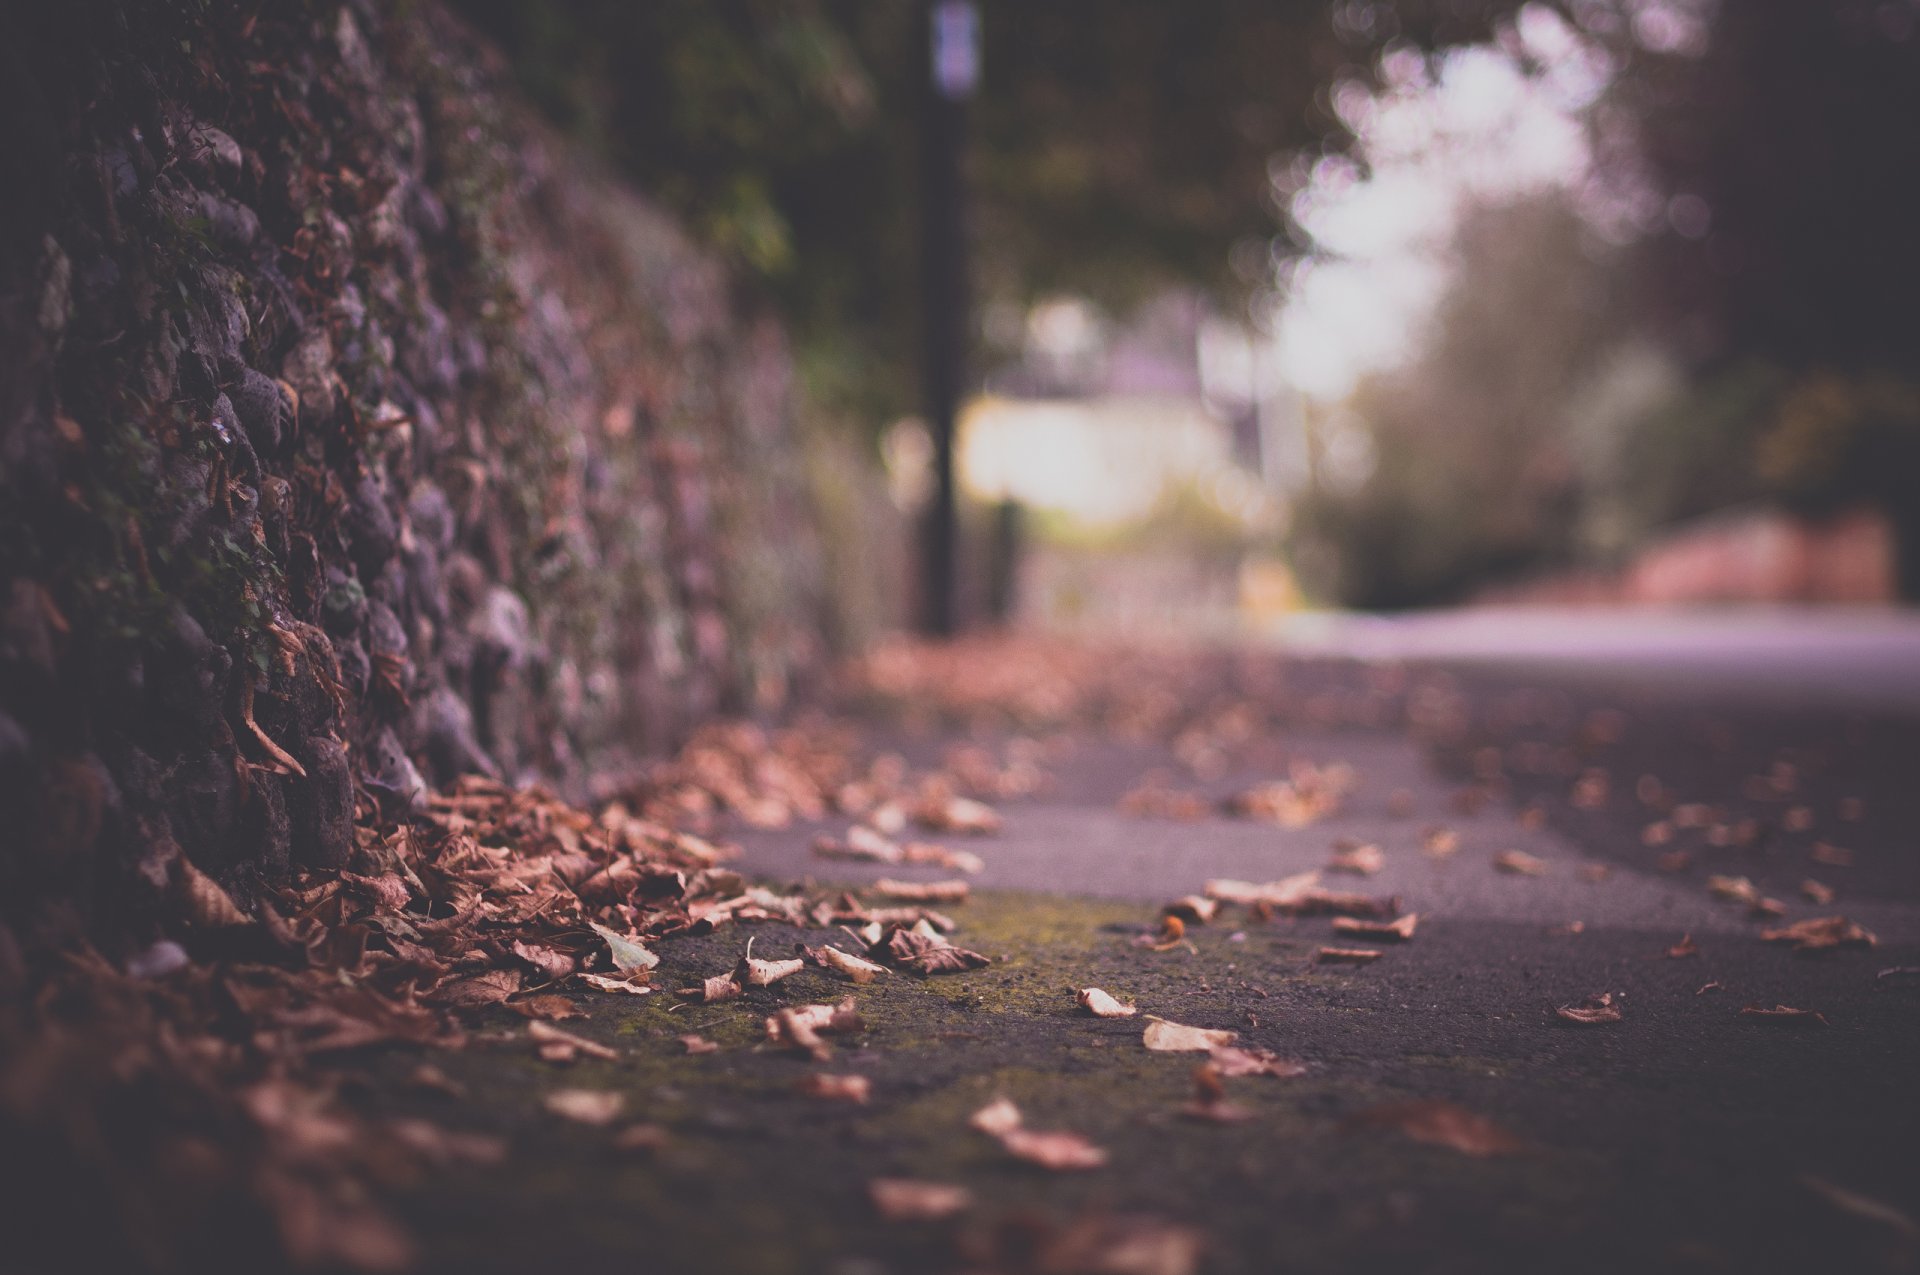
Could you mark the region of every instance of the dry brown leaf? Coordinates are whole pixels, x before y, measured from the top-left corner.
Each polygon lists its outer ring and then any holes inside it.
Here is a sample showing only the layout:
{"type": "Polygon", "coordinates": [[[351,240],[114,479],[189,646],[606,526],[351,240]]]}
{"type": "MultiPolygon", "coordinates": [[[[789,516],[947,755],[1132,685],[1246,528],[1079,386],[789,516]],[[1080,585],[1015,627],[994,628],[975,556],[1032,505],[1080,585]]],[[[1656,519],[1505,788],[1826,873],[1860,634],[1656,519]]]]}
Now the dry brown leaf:
{"type": "Polygon", "coordinates": [[[625,1095],[617,1092],[581,1089],[562,1089],[548,1093],[543,1101],[549,1111],[564,1118],[589,1125],[605,1125],[616,1119],[625,1105],[625,1095]]]}
{"type": "Polygon", "coordinates": [[[1180,1114],[1190,1119],[1216,1123],[1236,1123],[1251,1118],[1253,1112],[1227,1101],[1221,1072],[1214,1064],[1208,1063],[1195,1068],[1193,1073],[1194,1097],[1180,1108],[1180,1114]]]}
{"type": "Polygon", "coordinates": [[[1564,1005],[1556,1008],[1555,1013],[1560,1020],[1571,1024],[1587,1026],[1608,1024],[1621,1021],[1622,1015],[1610,992],[1589,997],[1579,1005],[1564,1005]]]}
{"type": "Polygon", "coordinates": [[[555,1021],[587,1016],[567,997],[554,994],[542,994],[509,1003],[509,1008],[525,1017],[555,1021]]]}
{"type": "Polygon", "coordinates": [[[670,1141],[670,1135],[667,1129],[657,1124],[649,1123],[637,1123],[626,1127],[614,1134],[610,1141],[613,1148],[624,1152],[657,1151],[665,1147],[670,1141]]]}
{"type": "Polygon", "coordinates": [[[1316,949],[1314,960],[1316,964],[1348,964],[1359,965],[1368,964],[1381,958],[1385,953],[1376,949],[1349,948],[1322,946],[1316,949]]]}
{"type": "Polygon", "coordinates": [[[776,1043],[806,1052],[817,1061],[825,1061],[832,1056],[832,1048],[822,1038],[809,1019],[791,1009],[782,1009],[766,1021],[767,1034],[776,1043]]]}
{"type": "Polygon", "coordinates": [[[1218,912],[1219,901],[1210,897],[1189,894],[1166,904],[1162,910],[1164,916],[1177,918],[1188,924],[1204,925],[1210,922],[1218,912]]]}
{"type": "Polygon", "coordinates": [[[432,997],[435,1003],[458,1008],[476,1008],[500,1003],[520,988],[521,976],[516,970],[496,969],[471,977],[452,980],[437,987],[432,997]]]}
{"type": "Polygon", "coordinates": [[[1251,1049],[1230,1045],[1214,1046],[1209,1051],[1210,1062],[1222,1077],[1263,1075],[1278,1078],[1292,1078],[1306,1074],[1307,1067],[1298,1061],[1282,1058],[1265,1049],[1251,1049]]]}
{"type": "Polygon", "coordinates": [[[845,974],[856,984],[868,984],[886,972],[886,968],[878,963],[846,953],[830,944],[806,949],[809,955],[822,964],[845,974]]]}
{"type": "Polygon", "coordinates": [[[1385,856],[1378,846],[1363,843],[1337,847],[1326,867],[1326,871],[1360,875],[1372,875],[1377,873],[1385,866],[1385,856]]]}
{"type": "Polygon", "coordinates": [[[1831,903],[1835,897],[1835,891],[1830,887],[1816,880],[1810,878],[1802,880],[1798,888],[1801,895],[1816,905],[1825,906],[1831,903]]]}
{"type": "Polygon", "coordinates": [[[1418,922],[1418,914],[1409,913],[1389,922],[1344,916],[1336,916],[1331,924],[1335,933],[1386,942],[1401,942],[1410,940],[1414,935],[1418,922]]]}
{"type": "Polygon", "coordinates": [[[1527,1148],[1524,1142],[1485,1117],[1450,1103],[1439,1101],[1416,1101],[1377,1107],[1361,1113],[1347,1122],[1348,1128],[1394,1128],[1417,1141],[1449,1148],[1471,1156],[1486,1157],[1519,1153],[1527,1148]]]}
{"type": "Polygon", "coordinates": [[[1208,1029],[1183,1025],[1156,1018],[1150,1021],[1143,1034],[1143,1045],[1150,1050],[1173,1052],[1205,1052],[1221,1047],[1234,1045],[1239,1033],[1230,1030],[1208,1029]]]}
{"type": "Polygon", "coordinates": [[[591,989],[607,993],[633,995],[649,995],[653,989],[648,985],[631,981],[627,978],[618,978],[592,973],[575,974],[575,980],[591,989]]]}
{"type": "Polygon", "coordinates": [[[1708,877],[1705,884],[1709,893],[1720,900],[1748,905],[1756,904],[1761,897],[1757,888],[1751,880],[1743,876],[1713,875],[1708,877]]]}
{"type": "Polygon", "coordinates": [[[887,897],[908,902],[931,903],[949,903],[964,902],[970,893],[970,886],[966,881],[958,879],[920,883],[881,878],[871,885],[874,891],[887,897]]]}
{"type": "Polygon", "coordinates": [[[1208,897],[1222,902],[1250,906],[1264,905],[1277,910],[1291,909],[1317,887],[1322,875],[1317,869],[1268,883],[1260,884],[1228,879],[1213,879],[1206,882],[1204,892],[1208,897]]]}
{"type": "Polygon", "coordinates": [[[620,1056],[617,1051],[603,1044],[564,1030],[542,1021],[535,1020],[528,1023],[527,1034],[530,1039],[545,1045],[562,1045],[574,1052],[606,1060],[614,1060],[620,1056]]]}
{"type": "Polygon", "coordinates": [[[1079,1134],[1063,1131],[1036,1131],[1023,1128],[1015,1128],[999,1136],[1000,1144],[1015,1157],[1054,1171],[1088,1170],[1104,1166],[1109,1158],[1107,1152],[1079,1134]]]}
{"type": "Polygon", "coordinates": [[[887,1221],[939,1221],[961,1213],[972,1206],[973,1198],[968,1188],[952,1184],[906,1179],[874,1179],[869,1182],[869,1195],[877,1212],[887,1221]]]}
{"type": "Polygon", "coordinates": [[[1020,1127],[1023,1122],[1022,1114],[1014,1103],[1002,1095],[969,1116],[969,1126],[995,1138],[1020,1127]]]}
{"type": "Polygon", "coordinates": [[[1817,1011],[1778,1004],[1769,1007],[1756,1004],[1749,1004],[1738,1011],[1738,1016],[1744,1020],[1784,1026],[1827,1026],[1827,1020],[1817,1011]]]}
{"type": "Polygon", "coordinates": [[[254,919],[239,909],[230,896],[216,881],[193,865],[184,853],[175,853],[171,865],[171,884],[176,904],[195,927],[205,929],[223,929],[254,925],[254,919]]]}
{"type": "Polygon", "coordinates": [[[1851,867],[1854,862],[1854,854],[1852,850],[1833,845],[1823,841],[1815,843],[1810,853],[1810,858],[1815,862],[1834,867],[1851,867]]]}
{"type": "Polygon", "coordinates": [[[956,973],[983,967],[991,963],[984,955],[957,947],[939,935],[906,930],[894,929],[881,941],[869,949],[869,955],[883,955],[899,966],[925,974],[956,973]]]}
{"type": "Polygon", "coordinates": [[[699,1055],[710,1054],[718,1051],[720,1047],[717,1043],[696,1033],[682,1035],[677,1038],[682,1045],[687,1055],[699,1055]]]}
{"type": "Polygon", "coordinates": [[[1460,843],[1458,834],[1452,829],[1441,826],[1433,826],[1424,830],[1421,836],[1421,851],[1429,857],[1436,859],[1446,859],[1457,853],[1460,843]]]}
{"type": "Polygon", "coordinates": [[[979,855],[969,851],[952,849],[932,843],[916,842],[905,843],[902,847],[901,862],[928,865],[975,875],[984,870],[985,862],[979,855]]]}
{"type": "Polygon", "coordinates": [[[570,976],[574,971],[575,963],[571,957],[552,948],[517,940],[511,946],[512,953],[549,982],[557,982],[570,976]]]}
{"type": "Polygon", "coordinates": [[[752,958],[751,953],[754,940],[750,938],[745,953],[731,975],[732,981],[741,986],[767,987],[806,968],[806,961],[797,958],[777,961],[769,961],[752,958]]]}
{"type": "Polygon", "coordinates": [[[423,1119],[409,1118],[389,1122],[388,1129],[400,1142],[436,1166],[464,1163],[482,1165],[496,1165],[504,1162],[509,1148],[505,1139],[484,1134],[450,1131],[423,1119]]]}
{"type": "Polygon", "coordinates": [[[1715,991],[1724,990],[1724,985],[1716,979],[1704,984],[1696,990],[1695,996],[1703,995],[1710,991],[1715,991]]]}
{"type": "Polygon", "coordinates": [[[804,1078],[797,1083],[799,1090],[806,1095],[823,1099],[865,1105],[871,1094],[871,1080],[862,1075],[814,1074],[804,1078]]]}
{"type": "Polygon", "coordinates": [[[1133,1006],[1123,1004],[1102,989],[1090,987],[1078,990],[1076,997],[1078,1004],[1098,1018],[1119,1018],[1130,1017],[1137,1013],[1137,1009],[1133,1006]]]}
{"type": "Polygon", "coordinates": [[[731,973],[706,978],[700,986],[676,989],[675,995],[708,1003],[713,1003],[739,999],[744,995],[744,990],[731,973]]]}
{"type": "Polygon", "coordinates": [[[1764,942],[1792,944],[1794,951],[1801,953],[1817,953],[1847,947],[1870,948],[1877,945],[1876,936],[1842,915],[1803,920],[1782,928],[1762,930],[1760,937],[1764,942]]]}
{"type": "Polygon", "coordinates": [[[961,796],[942,796],[935,794],[920,803],[913,812],[914,818],[931,830],[973,835],[991,834],[999,830],[1001,822],[997,813],[984,803],[961,796]]]}
{"type": "Polygon", "coordinates": [[[1699,949],[1689,933],[1684,935],[1680,941],[1666,949],[1664,956],[1670,959],[1680,959],[1699,956],[1699,949]]]}
{"type": "Polygon", "coordinates": [[[1546,873],[1548,865],[1544,860],[1521,850],[1507,850],[1496,853],[1492,862],[1496,870],[1513,875],[1540,876],[1546,873]]]}

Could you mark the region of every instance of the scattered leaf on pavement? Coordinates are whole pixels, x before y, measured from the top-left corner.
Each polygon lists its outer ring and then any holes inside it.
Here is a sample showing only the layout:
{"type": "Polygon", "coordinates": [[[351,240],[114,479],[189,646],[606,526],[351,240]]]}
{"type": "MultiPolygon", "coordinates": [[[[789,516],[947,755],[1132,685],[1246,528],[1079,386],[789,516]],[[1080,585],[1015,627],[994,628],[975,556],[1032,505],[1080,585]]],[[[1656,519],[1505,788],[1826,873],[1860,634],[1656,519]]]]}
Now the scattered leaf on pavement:
{"type": "Polygon", "coordinates": [[[1137,1013],[1137,1009],[1133,1006],[1123,1004],[1102,989],[1089,987],[1077,991],[1077,1000],[1080,1006],[1099,1018],[1117,1018],[1130,1017],[1137,1013]]]}
{"type": "Polygon", "coordinates": [[[1150,1021],[1143,1034],[1143,1045],[1150,1050],[1174,1052],[1209,1051],[1217,1047],[1234,1045],[1239,1033],[1233,1031],[1193,1027],[1155,1018],[1150,1021]]]}
{"type": "Polygon", "coordinates": [[[966,1187],[952,1184],[908,1179],[872,1179],[868,1185],[870,1199],[881,1217],[889,1221],[940,1221],[971,1208],[974,1198],[966,1187]]]}

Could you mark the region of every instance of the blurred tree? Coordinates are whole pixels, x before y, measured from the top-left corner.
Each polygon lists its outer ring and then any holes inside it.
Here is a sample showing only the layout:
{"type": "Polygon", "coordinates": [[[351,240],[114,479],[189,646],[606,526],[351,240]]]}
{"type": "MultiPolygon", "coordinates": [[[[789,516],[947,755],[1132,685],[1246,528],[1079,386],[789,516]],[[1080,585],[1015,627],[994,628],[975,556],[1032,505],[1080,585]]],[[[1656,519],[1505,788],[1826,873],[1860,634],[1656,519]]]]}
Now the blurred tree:
{"type": "MultiPolygon", "coordinates": [[[[922,59],[914,4],[899,0],[452,0],[456,8],[498,43],[523,86],[557,121],[609,157],[748,271],[787,315],[813,392],[873,425],[917,407],[916,97],[922,59]]],[[[1326,90],[1394,37],[1439,43],[1481,36],[1505,2],[1276,0],[981,0],[984,80],[970,112],[975,289],[984,306],[1070,291],[1119,309],[1172,285],[1203,286],[1230,307],[1272,283],[1270,243],[1284,232],[1273,188],[1274,157],[1322,147],[1339,130],[1326,90]]]]}
{"type": "Polygon", "coordinates": [[[1291,538],[1311,588],[1355,606],[1397,608],[1453,600],[1487,578],[1571,557],[1579,524],[1580,471],[1565,413],[1616,330],[1617,312],[1605,252],[1564,196],[1551,193],[1502,205],[1483,205],[1466,213],[1456,236],[1453,279],[1433,318],[1418,357],[1406,366],[1365,380],[1346,406],[1315,429],[1312,481],[1296,506],[1291,538]]]}

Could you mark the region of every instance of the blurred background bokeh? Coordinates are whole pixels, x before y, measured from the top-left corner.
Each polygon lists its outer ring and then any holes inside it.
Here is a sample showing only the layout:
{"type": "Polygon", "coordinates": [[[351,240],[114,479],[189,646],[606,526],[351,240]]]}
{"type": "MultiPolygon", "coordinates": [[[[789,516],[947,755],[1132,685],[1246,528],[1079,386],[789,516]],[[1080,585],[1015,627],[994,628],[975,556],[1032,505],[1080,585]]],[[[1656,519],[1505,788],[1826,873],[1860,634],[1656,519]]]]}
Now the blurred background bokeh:
{"type": "MultiPolygon", "coordinates": [[[[1473,602],[1890,604],[1920,596],[1920,146],[1920,0],[1539,0],[1523,4],[1466,0],[977,0],[978,80],[964,104],[965,368],[955,436],[963,616],[1046,627],[1208,632],[1270,628],[1320,608],[1406,609],[1473,602]]],[[[867,0],[458,0],[554,122],[679,213],[789,325],[802,375],[812,483],[827,515],[846,638],[912,621],[924,580],[915,535],[936,485],[938,433],[925,422],[926,183],[928,6],[867,0]]]]}

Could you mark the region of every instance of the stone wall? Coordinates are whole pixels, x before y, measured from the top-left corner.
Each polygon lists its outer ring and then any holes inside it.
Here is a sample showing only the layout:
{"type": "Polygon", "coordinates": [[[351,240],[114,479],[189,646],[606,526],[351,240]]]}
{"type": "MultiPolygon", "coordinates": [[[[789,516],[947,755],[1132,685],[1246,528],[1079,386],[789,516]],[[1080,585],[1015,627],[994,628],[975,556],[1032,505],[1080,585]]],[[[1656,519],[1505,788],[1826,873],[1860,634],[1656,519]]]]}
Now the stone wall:
{"type": "Polygon", "coordinates": [[[433,3],[363,0],[256,5],[73,0],[21,15],[3,67],[11,135],[0,146],[0,185],[10,192],[0,259],[0,811],[11,831],[0,865],[0,920],[53,896],[102,921],[133,922],[188,858],[244,892],[249,876],[343,860],[357,804],[406,810],[432,785],[468,770],[577,792],[616,778],[706,716],[772,707],[814,663],[824,587],[791,427],[789,368],[782,337],[656,209],[591,170],[514,102],[485,50],[433,3]]]}

